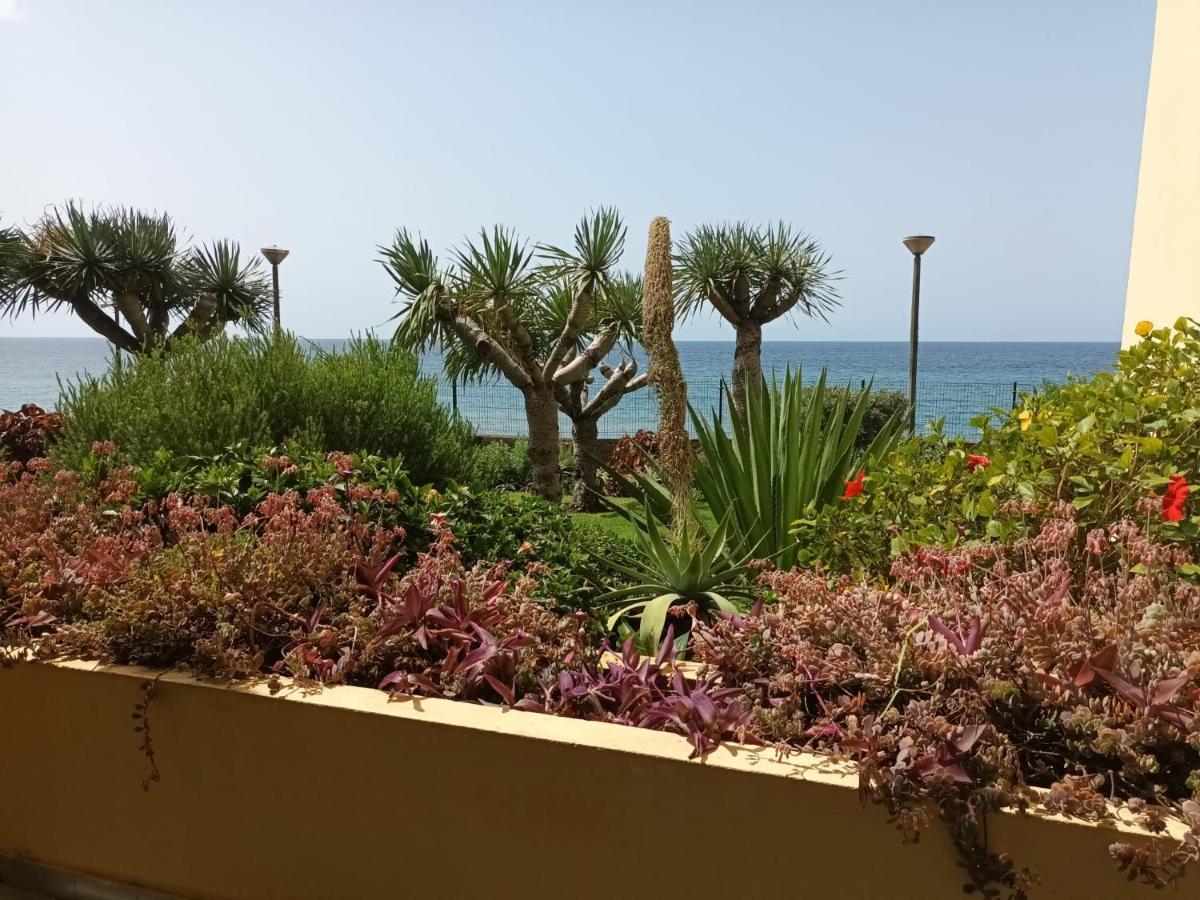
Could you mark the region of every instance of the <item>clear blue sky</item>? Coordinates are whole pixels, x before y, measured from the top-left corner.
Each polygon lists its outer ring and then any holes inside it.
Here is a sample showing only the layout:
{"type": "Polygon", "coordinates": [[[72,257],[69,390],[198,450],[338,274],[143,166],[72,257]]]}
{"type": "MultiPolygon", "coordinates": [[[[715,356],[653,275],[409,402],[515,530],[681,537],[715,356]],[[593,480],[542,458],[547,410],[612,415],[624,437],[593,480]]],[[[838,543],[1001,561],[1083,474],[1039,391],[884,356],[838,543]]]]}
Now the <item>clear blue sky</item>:
{"type": "MultiPolygon", "coordinates": [[[[607,2],[404,2],[0,0],[0,214],[5,222],[34,220],[47,205],[71,198],[168,210],[196,238],[231,237],[250,249],[275,242],[293,251],[281,270],[286,325],[309,337],[335,337],[380,324],[394,311],[390,281],[374,261],[376,248],[402,224],[420,229],[440,248],[497,221],[536,239],[562,243],[588,207],[613,203],[624,213],[630,232],[625,265],[640,270],[648,220],[659,213],[671,217],[677,234],[702,221],[787,219],[818,237],[844,272],[844,306],[830,323],[777,324],[767,339],[906,340],[910,259],[899,238],[917,231],[938,236],[926,259],[922,338],[933,340],[1117,340],[1121,322],[1154,16],[1153,0],[1009,0],[1003,4],[941,0],[607,2]]],[[[0,335],[90,334],[65,316],[0,323],[0,335]]],[[[714,318],[686,324],[679,337],[718,340],[732,335],[714,318]]]]}

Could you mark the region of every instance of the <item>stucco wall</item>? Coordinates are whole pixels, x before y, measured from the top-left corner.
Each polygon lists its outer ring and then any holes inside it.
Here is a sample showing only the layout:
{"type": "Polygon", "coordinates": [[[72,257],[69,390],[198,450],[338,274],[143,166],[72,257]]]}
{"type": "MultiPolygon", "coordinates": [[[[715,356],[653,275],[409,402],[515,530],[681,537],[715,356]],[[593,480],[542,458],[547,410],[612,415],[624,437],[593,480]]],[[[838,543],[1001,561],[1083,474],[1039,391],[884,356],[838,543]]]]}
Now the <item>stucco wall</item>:
{"type": "Polygon", "coordinates": [[[1144,129],[1129,278],[1122,341],[1127,344],[1134,339],[1134,327],[1139,320],[1149,320],[1157,326],[1171,323],[1184,314],[1200,319],[1200,2],[1196,0],[1158,0],[1151,74],[1144,129]]]}
{"type": "MultiPolygon", "coordinates": [[[[853,772],[810,756],[779,762],[771,752],[725,747],[703,762],[686,762],[687,743],[674,735],[441,701],[391,702],[380,692],[355,688],[270,695],[264,686],[228,690],[172,674],[162,678],[149,714],[162,782],[141,790],[146,769],[131,716],[146,670],[21,664],[0,672],[0,851],[186,896],[213,898],[523,897],[828,897],[907,900],[961,897],[961,875],[943,828],[931,827],[918,846],[904,846],[880,808],[860,806],[853,772]]],[[[1006,814],[994,818],[991,831],[999,846],[1043,873],[1041,897],[1062,900],[1157,895],[1151,890],[1125,884],[1104,852],[1115,831],[1006,814]]],[[[1171,896],[1200,898],[1200,876],[1171,896]]]]}

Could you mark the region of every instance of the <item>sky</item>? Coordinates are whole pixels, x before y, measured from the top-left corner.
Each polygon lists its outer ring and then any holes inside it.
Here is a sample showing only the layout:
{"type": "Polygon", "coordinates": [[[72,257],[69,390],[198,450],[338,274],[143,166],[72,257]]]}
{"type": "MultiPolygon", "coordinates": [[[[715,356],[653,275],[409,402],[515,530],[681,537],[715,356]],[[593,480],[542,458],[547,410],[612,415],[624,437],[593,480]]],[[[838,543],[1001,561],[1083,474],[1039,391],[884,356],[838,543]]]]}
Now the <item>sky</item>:
{"type": "MultiPolygon", "coordinates": [[[[274,243],[292,251],[281,267],[284,326],[310,338],[339,337],[385,324],[398,308],[376,250],[402,225],[420,231],[441,251],[498,222],[537,242],[567,243],[580,216],[598,205],[616,205],[629,228],[623,267],[640,272],[649,220],[666,214],[677,238],[702,222],[787,220],[817,239],[841,271],[842,306],[828,324],[804,319],[769,326],[767,340],[907,340],[911,259],[900,238],[924,232],[938,239],[923,261],[922,340],[1119,340],[1154,21],[1154,0],[1008,0],[1004,4],[937,0],[802,0],[735,3],[704,0],[310,2],[301,0],[0,0],[0,223],[29,223],[65,199],[167,211],[197,241],[228,237],[249,251],[274,243]]],[[[82,323],[62,315],[0,321],[0,336],[91,335],[82,323]]],[[[679,339],[731,340],[731,330],[714,315],[681,324],[679,339]]]]}

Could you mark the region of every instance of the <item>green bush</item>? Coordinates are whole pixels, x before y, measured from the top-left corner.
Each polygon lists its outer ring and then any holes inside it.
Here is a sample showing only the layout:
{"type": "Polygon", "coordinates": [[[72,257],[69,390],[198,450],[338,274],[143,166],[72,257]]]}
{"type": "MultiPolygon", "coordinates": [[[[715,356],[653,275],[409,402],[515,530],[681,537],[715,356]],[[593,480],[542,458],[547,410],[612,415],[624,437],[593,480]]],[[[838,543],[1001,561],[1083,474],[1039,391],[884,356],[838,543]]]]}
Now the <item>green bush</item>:
{"type": "MultiPolygon", "coordinates": [[[[803,550],[791,533],[793,523],[839,501],[851,477],[888,455],[899,434],[899,421],[893,418],[860,450],[861,427],[872,395],[871,388],[837,397],[828,405],[824,371],[813,388],[803,386],[800,372],[790,373],[760,390],[747,392],[744,410],[739,411],[726,392],[730,415],[728,425],[714,412],[707,421],[693,410],[692,419],[700,450],[695,466],[695,483],[699,496],[707,503],[717,523],[731,522],[731,552],[769,559],[785,569],[795,565],[803,550]]],[[[669,497],[660,480],[638,471],[624,480],[626,492],[642,498],[646,508],[663,521],[668,515],[669,497]]],[[[631,515],[644,527],[646,516],[631,515]]]]}
{"type": "Polygon", "coordinates": [[[297,437],[308,447],[402,458],[412,482],[441,484],[468,479],[473,469],[474,447],[471,427],[437,403],[435,381],[419,375],[416,357],[370,338],[352,340],[341,353],[306,352],[291,335],[271,338],[224,339],[182,346],[165,355],[115,359],[107,373],[63,385],[59,408],[69,423],[55,454],[59,463],[80,468],[96,440],[116,443],[120,461],[143,467],[159,457],[214,456],[235,445],[269,447],[297,437]]]}
{"type": "Polygon", "coordinates": [[[474,492],[459,490],[431,500],[431,510],[445,513],[466,563],[512,560],[519,566],[523,563],[539,565],[537,596],[565,610],[589,609],[607,587],[626,583],[622,575],[607,565],[606,561],[631,557],[635,550],[630,542],[614,535],[608,530],[573,517],[562,506],[526,493],[495,491],[474,492]]]}
{"type": "Polygon", "coordinates": [[[1152,538],[1184,544],[1195,550],[1200,541],[1200,517],[1181,509],[1169,515],[1169,493],[1186,504],[1187,481],[1195,482],[1200,452],[1200,325],[1182,318],[1173,327],[1149,331],[1138,344],[1120,352],[1116,369],[1026,395],[1018,409],[980,417],[974,422],[983,432],[975,445],[945,439],[938,433],[901,442],[884,463],[869,468],[862,495],[797,524],[795,532],[804,550],[800,559],[840,569],[866,568],[885,572],[887,557],[915,546],[952,547],[991,538],[1008,541],[1029,533],[1066,505],[1083,533],[1128,519],[1142,526],[1152,538]]]}
{"type": "MultiPolygon", "coordinates": [[[[890,421],[903,421],[908,405],[907,397],[902,392],[891,390],[871,390],[856,440],[856,448],[861,450],[866,448],[890,421]]],[[[835,409],[840,401],[852,406],[860,392],[852,388],[834,387],[827,387],[824,404],[824,414],[828,417],[835,409]]]]}
{"type": "Polygon", "coordinates": [[[524,439],[519,439],[510,443],[506,441],[493,441],[478,447],[475,454],[474,471],[471,483],[479,489],[506,488],[511,489],[522,489],[529,483],[531,474],[528,441],[524,439]]]}
{"type": "MultiPolygon", "coordinates": [[[[240,517],[252,512],[269,493],[300,492],[331,486],[339,503],[367,514],[382,495],[388,495],[388,524],[423,529],[424,515],[412,509],[419,501],[420,492],[413,486],[399,457],[387,458],[313,449],[293,440],[276,447],[255,447],[242,443],[210,456],[173,456],[163,451],[135,470],[139,499],[160,499],[172,493],[206,497],[216,505],[232,507],[240,517]],[[404,518],[394,521],[396,509],[405,511],[404,518]]],[[[94,454],[86,459],[81,470],[87,484],[96,484],[112,471],[111,460],[94,454]]]]}

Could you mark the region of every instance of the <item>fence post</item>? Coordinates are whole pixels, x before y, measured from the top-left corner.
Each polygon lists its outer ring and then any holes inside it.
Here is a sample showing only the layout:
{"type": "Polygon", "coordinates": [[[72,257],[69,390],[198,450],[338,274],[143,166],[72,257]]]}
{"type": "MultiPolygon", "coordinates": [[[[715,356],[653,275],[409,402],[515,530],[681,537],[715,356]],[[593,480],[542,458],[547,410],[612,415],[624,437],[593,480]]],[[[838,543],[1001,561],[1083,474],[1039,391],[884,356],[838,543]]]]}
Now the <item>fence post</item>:
{"type": "Polygon", "coordinates": [[[723,377],[719,378],[718,393],[718,424],[723,426],[723,412],[724,390],[725,383],[723,377]]]}
{"type": "Polygon", "coordinates": [[[1015,380],[1012,385],[1012,403],[1011,408],[1015,409],[1017,407],[1018,397],[1018,384],[1015,380]]]}
{"type": "Polygon", "coordinates": [[[452,408],[454,412],[458,412],[458,393],[457,380],[451,382],[452,408]]]}

